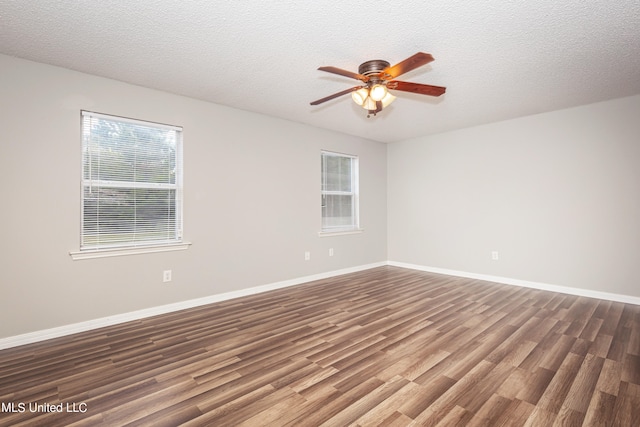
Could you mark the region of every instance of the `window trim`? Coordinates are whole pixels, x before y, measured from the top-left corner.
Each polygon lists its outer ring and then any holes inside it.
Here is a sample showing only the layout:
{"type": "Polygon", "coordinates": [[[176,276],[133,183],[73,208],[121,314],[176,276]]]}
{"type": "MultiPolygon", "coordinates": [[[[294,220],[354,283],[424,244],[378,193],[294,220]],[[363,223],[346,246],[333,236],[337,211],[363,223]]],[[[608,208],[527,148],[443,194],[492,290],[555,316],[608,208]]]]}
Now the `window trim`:
{"type": "Polygon", "coordinates": [[[322,206],[320,212],[320,230],[317,234],[321,237],[354,234],[358,234],[364,231],[360,226],[360,211],[359,204],[360,200],[359,177],[359,157],[356,155],[349,154],[326,150],[321,150],[321,160],[323,156],[333,156],[337,157],[350,158],[352,162],[351,167],[351,185],[352,191],[348,192],[338,191],[326,191],[322,189],[322,181],[325,173],[321,169],[321,197],[328,195],[351,195],[353,198],[353,213],[354,225],[346,226],[325,228],[323,225],[322,206]]]}
{"type": "Polygon", "coordinates": [[[155,245],[149,245],[134,247],[120,247],[97,249],[86,249],[78,251],[70,251],[69,254],[73,260],[79,260],[100,258],[121,256],[128,255],[136,255],[150,253],[167,252],[185,250],[189,248],[192,243],[183,241],[182,243],[175,243],[155,245]]]}
{"type": "Polygon", "coordinates": [[[319,231],[318,234],[319,237],[324,237],[339,236],[346,235],[359,234],[365,231],[361,227],[356,229],[340,231],[319,231]]]}
{"type": "Polygon", "coordinates": [[[183,227],[183,209],[184,205],[183,192],[183,127],[144,120],[93,112],[81,109],[81,137],[83,149],[81,153],[80,200],[80,231],[79,250],[68,252],[73,260],[162,252],[188,249],[191,243],[184,240],[183,227]],[[88,179],[93,183],[106,184],[110,187],[130,188],[175,189],[175,229],[176,239],[165,240],[130,242],[123,242],[110,245],[93,247],[89,246],[83,247],[84,231],[84,212],[85,206],[84,195],[87,179],[85,179],[84,136],[84,123],[85,117],[101,119],[150,127],[177,132],[177,137],[175,150],[176,164],[175,184],[129,182],[111,181],[99,181],[88,179]]]}

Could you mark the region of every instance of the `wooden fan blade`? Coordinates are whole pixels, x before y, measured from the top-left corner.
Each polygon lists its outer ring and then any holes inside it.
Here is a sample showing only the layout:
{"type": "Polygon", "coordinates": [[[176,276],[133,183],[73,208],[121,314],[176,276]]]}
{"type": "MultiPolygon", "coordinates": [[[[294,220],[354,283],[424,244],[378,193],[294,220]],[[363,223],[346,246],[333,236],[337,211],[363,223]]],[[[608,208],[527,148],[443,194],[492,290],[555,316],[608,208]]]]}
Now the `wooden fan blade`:
{"type": "Polygon", "coordinates": [[[430,54],[422,52],[419,52],[393,66],[387,68],[381,72],[380,77],[385,80],[390,80],[419,67],[425,65],[434,60],[433,56],[430,54]]]}
{"type": "Polygon", "coordinates": [[[429,85],[394,80],[387,83],[387,88],[392,90],[396,90],[410,92],[425,95],[436,96],[440,96],[446,92],[446,87],[444,87],[429,85]]]}
{"type": "Polygon", "coordinates": [[[311,102],[310,105],[317,105],[333,99],[349,93],[364,87],[365,86],[356,86],[337,93],[333,94],[321,99],[311,102]]]}
{"type": "Polygon", "coordinates": [[[318,67],[318,71],[319,70],[339,75],[356,79],[365,82],[369,81],[369,77],[342,69],[336,67],[328,66],[318,67]]]}

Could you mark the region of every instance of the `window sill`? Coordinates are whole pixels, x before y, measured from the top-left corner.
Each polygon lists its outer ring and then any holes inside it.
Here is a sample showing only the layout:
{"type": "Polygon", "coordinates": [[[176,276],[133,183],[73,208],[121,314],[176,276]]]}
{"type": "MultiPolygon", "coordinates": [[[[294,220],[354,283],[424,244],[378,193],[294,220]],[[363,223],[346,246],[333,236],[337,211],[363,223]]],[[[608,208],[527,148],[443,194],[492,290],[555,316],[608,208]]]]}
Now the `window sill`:
{"type": "Polygon", "coordinates": [[[174,244],[153,246],[118,248],[92,250],[78,251],[74,251],[68,252],[73,260],[79,260],[110,257],[133,255],[162,252],[185,250],[188,249],[191,244],[190,242],[183,242],[174,244]]]}
{"type": "Polygon", "coordinates": [[[321,237],[327,237],[345,235],[357,234],[361,234],[364,230],[364,229],[359,228],[357,229],[342,230],[330,231],[322,231],[318,232],[318,236],[321,237]]]}

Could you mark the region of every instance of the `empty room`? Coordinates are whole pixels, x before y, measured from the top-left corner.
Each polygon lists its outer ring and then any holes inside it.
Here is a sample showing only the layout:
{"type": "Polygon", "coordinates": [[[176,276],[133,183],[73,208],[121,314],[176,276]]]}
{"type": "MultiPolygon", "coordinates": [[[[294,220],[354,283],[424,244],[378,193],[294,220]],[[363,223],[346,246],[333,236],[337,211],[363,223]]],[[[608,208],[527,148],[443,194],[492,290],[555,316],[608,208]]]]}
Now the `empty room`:
{"type": "Polygon", "coordinates": [[[0,297],[0,426],[640,426],[640,4],[636,1],[436,2],[355,1],[275,2],[65,1],[0,1],[0,89],[2,225],[0,297]]]}

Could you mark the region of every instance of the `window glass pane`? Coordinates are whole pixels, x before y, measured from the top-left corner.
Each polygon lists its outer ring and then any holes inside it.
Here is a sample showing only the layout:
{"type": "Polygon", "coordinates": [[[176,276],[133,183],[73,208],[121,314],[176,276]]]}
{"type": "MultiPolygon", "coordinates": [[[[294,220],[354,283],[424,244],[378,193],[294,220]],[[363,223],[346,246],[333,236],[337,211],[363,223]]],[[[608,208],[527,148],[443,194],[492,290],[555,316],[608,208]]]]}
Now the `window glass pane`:
{"type": "Polygon", "coordinates": [[[322,229],[336,228],[355,227],[354,209],[353,200],[354,202],[354,197],[350,195],[322,195],[322,229]]]}
{"type": "Polygon", "coordinates": [[[321,227],[323,231],[341,231],[357,229],[359,225],[358,214],[358,185],[357,181],[358,161],[357,157],[327,152],[321,152],[321,181],[322,223],[321,227]]]}
{"type": "Polygon", "coordinates": [[[343,191],[348,192],[352,191],[352,159],[349,157],[330,155],[323,155],[322,158],[323,162],[322,169],[324,176],[323,183],[322,181],[324,191],[343,191]]]}
{"type": "Polygon", "coordinates": [[[130,123],[107,120],[102,118],[90,117],[85,120],[84,178],[94,180],[101,180],[166,183],[176,183],[176,152],[177,132],[173,130],[162,129],[130,123]]]}
{"type": "Polygon", "coordinates": [[[111,188],[106,187],[98,188],[84,187],[84,228],[83,245],[88,246],[107,246],[124,243],[156,242],[171,241],[176,239],[176,203],[175,190],[111,188]]]}
{"type": "Polygon", "coordinates": [[[83,112],[83,181],[82,204],[83,210],[81,244],[81,249],[97,249],[115,247],[138,246],[148,244],[177,243],[182,241],[181,192],[181,132],[180,128],[83,112]]]}

